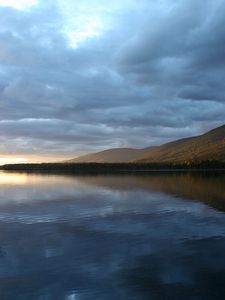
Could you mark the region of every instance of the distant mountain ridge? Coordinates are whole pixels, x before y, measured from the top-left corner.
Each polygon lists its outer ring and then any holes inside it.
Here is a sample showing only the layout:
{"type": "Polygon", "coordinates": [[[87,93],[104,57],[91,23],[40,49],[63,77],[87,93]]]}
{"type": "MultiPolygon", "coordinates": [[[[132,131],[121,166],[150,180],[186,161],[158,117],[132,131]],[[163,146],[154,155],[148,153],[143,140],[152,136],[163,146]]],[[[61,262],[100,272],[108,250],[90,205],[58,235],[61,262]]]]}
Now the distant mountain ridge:
{"type": "Polygon", "coordinates": [[[88,154],[68,161],[70,163],[89,163],[93,162],[98,163],[115,163],[130,162],[153,163],[191,163],[211,160],[215,160],[225,162],[225,125],[214,129],[202,135],[198,136],[181,139],[158,146],[142,149],[122,148],[110,149],[95,153],[88,154]]]}
{"type": "Polygon", "coordinates": [[[143,149],[123,148],[113,148],[115,149],[110,149],[95,153],[84,155],[68,161],[66,162],[73,163],[93,163],[91,162],[98,163],[116,163],[129,162],[129,161],[137,159],[143,156],[148,152],[150,148],[143,149]]]}

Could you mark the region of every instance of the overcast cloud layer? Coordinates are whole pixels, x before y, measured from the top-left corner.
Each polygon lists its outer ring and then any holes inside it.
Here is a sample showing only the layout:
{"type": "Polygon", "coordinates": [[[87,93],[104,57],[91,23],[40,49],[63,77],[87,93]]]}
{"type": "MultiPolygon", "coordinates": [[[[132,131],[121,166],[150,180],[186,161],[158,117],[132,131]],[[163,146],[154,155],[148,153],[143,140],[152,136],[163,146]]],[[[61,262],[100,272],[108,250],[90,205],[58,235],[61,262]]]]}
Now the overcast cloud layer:
{"type": "Polygon", "coordinates": [[[17,0],[9,7],[0,5],[0,154],[15,154],[24,156],[33,154],[57,156],[62,155],[73,157],[80,153],[108,148],[125,146],[140,147],[163,143],[177,138],[199,134],[224,123],[225,105],[225,2],[221,0],[166,0],[162,1],[150,0],[113,0],[109,3],[104,0],[91,0],[27,1],[23,0],[20,7],[17,0]]]}

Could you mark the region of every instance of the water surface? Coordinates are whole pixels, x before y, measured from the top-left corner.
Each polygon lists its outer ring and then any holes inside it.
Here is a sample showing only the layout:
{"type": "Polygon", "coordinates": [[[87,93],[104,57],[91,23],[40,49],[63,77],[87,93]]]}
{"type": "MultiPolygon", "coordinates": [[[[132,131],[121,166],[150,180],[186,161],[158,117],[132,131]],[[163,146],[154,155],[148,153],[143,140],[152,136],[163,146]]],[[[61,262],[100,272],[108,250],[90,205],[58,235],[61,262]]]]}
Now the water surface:
{"type": "Polygon", "coordinates": [[[225,175],[217,173],[155,173],[143,176],[68,176],[23,174],[1,172],[0,177],[0,299],[46,300],[133,299],[169,299],[173,300],[190,299],[225,299],[225,175]]]}

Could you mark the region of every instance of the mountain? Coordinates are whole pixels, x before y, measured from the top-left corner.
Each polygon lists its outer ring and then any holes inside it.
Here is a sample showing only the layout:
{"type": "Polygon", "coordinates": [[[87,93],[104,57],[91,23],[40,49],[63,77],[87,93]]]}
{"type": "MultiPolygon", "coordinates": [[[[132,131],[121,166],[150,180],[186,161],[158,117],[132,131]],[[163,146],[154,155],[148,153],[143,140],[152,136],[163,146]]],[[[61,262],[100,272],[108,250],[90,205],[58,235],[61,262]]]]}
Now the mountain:
{"type": "Polygon", "coordinates": [[[151,148],[142,149],[122,148],[116,148],[112,149],[106,150],[100,152],[88,154],[83,156],[78,157],[74,159],[67,161],[70,163],[89,163],[93,162],[98,163],[114,163],[129,162],[129,161],[137,159],[143,156],[151,148]]]}
{"type": "Polygon", "coordinates": [[[149,162],[172,163],[190,163],[203,161],[210,160],[216,160],[225,162],[225,125],[224,125],[199,136],[188,138],[182,139],[159,146],[146,152],[143,156],[138,158],[133,161],[137,162],[149,162]]]}
{"type": "Polygon", "coordinates": [[[199,136],[181,139],[161,145],[162,146],[151,147],[143,149],[121,148],[110,149],[95,153],[88,154],[68,161],[70,163],[87,163],[91,162],[100,163],[121,163],[130,162],[153,163],[191,163],[209,160],[216,160],[225,162],[225,125],[224,125],[199,136]]]}

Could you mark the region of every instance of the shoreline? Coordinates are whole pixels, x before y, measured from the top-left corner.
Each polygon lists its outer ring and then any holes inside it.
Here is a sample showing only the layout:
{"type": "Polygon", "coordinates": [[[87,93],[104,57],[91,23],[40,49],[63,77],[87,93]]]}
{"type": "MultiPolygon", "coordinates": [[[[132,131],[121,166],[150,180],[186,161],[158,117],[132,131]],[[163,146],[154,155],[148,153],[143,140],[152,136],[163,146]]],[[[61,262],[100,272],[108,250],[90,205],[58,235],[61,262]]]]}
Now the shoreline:
{"type": "Polygon", "coordinates": [[[189,165],[183,164],[172,164],[150,163],[78,163],[80,164],[75,163],[71,164],[66,163],[43,163],[21,164],[11,164],[0,166],[0,171],[11,171],[15,172],[36,173],[52,173],[75,174],[130,174],[142,174],[166,172],[170,173],[175,172],[225,172],[225,163],[217,162],[207,162],[209,161],[196,164],[189,165]]]}

